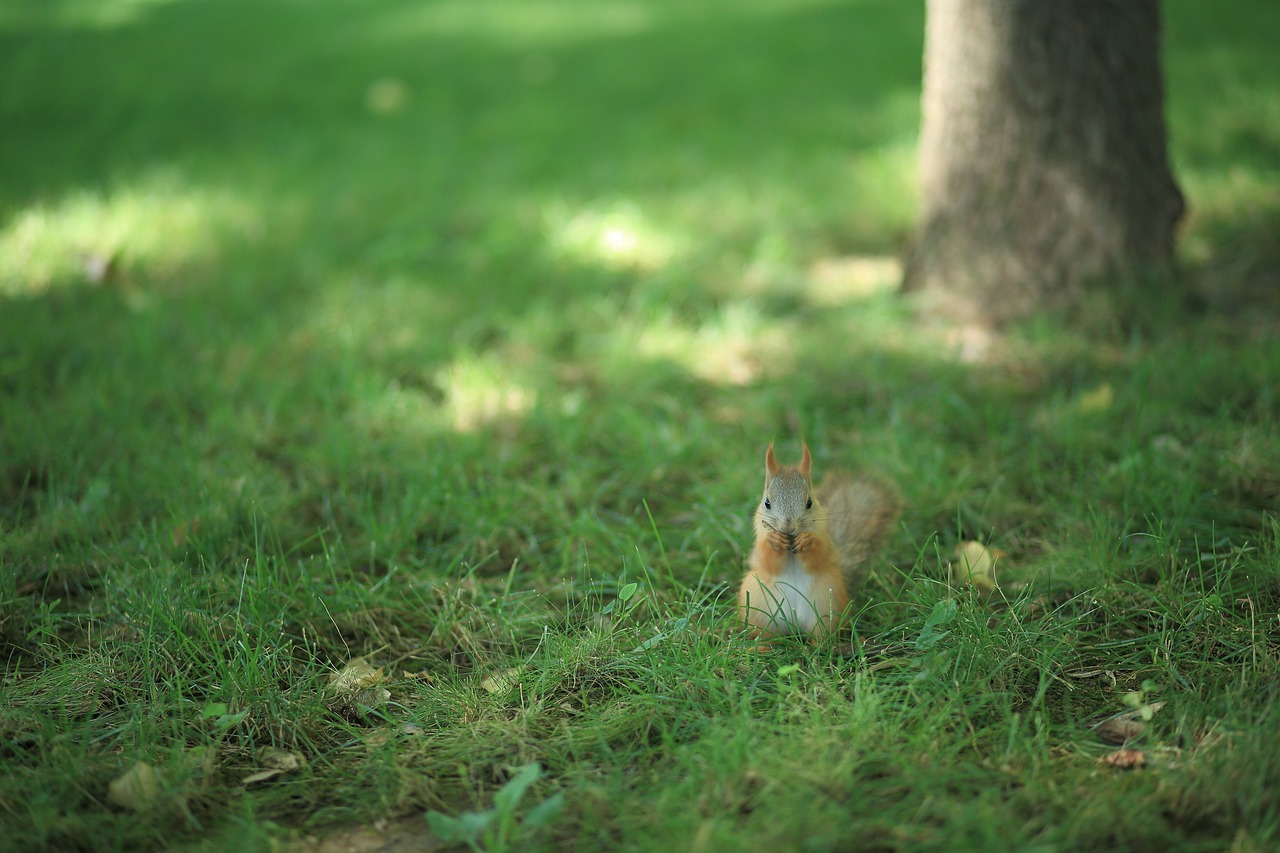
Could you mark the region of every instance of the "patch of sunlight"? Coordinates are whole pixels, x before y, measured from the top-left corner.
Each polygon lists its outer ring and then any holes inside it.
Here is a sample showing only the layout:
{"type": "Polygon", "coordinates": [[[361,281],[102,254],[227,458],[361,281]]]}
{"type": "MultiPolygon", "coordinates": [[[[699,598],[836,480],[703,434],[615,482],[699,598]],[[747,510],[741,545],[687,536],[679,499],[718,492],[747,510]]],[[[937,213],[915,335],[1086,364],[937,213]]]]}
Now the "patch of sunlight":
{"type": "Polygon", "coordinates": [[[671,261],[684,247],[684,240],[661,228],[633,204],[619,204],[602,209],[571,210],[567,205],[558,203],[546,206],[543,213],[544,230],[555,251],[575,262],[614,269],[637,269],[648,271],[659,269],[671,261]]]}
{"type": "Polygon", "coordinates": [[[810,267],[804,283],[805,293],[812,302],[826,306],[836,306],[866,299],[879,293],[896,289],[901,282],[902,268],[899,259],[891,256],[847,256],[821,259],[810,267]]]}
{"type": "Polygon", "coordinates": [[[398,38],[429,36],[464,37],[483,37],[517,45],[552,45],[610,36],[630,35],[650,29],[655,23],[655,8],[653,4],[623,0],[584,3],[577,0],[491,0],[481,3],[470,0],[444,0],[440,2],[415,5],[398,14],[382,17],[380,29],[388,36],[398,38]]]}
{"type": "Polygon", "coordinates": [[[637,355],[648,360],[667,360],[680,365],[693,375],[715,384],[743,386],[753,383],[766,373],[786,371],[791,365],[793,330],[764,315],[753,302],[740,302],[726,305],[706,322],[697,326],[690,326],[668,313],[637,321],[628,330],[624,324],[615,337],[614,359],[631,362],[637,355]]]}
{"type": "Polygon", "coordinates": [[[458,432],[470,432],[489,424],[521,417],[534,407],[537,397],[536,391],[515,379],[508,366],[492,355],[460,357],[439,373],[435,379],[444,396],[444,404],[450,426],[458,432]]]}
{"type": "Polygon", "coordinates": [[[40,25],[77,26],[106,29],[120,27],[136,20],[152,7],[172,3],[176,0],[39,0],[29,3],[13,3],[0,6],[0,26],[40,25]]]}
{"type": "Polygon", "coordinates": [[[378,434],[388,431],[410,434],[428,434],[441,429],[449,429],[459,432],[473,432],[486,426],[506,424],[519,420],[532,409],[538,398],[537,391],[515,376],[509,366],[492,354],[461,356],[435,374],[434,381],[424,386],[415,382],[406,384],[394,379],[372,393],[353,415],[353,425],[363,433],[378,434]]]}
{"type": "Polygon", "coordinates": [[[257,230],[261,221],[255,207],[227,190],[193,186],[170,172],[158,172],[107,193],[88,190],[74,192],[53,203],[38,203],[16,214],[0,231],[0,296],[43,292],[56,282],[100,281],[107,265],[162,277],[173,273],[183,265],[214,253],[220,238],[232,233],[247,234],[257,230]]]}

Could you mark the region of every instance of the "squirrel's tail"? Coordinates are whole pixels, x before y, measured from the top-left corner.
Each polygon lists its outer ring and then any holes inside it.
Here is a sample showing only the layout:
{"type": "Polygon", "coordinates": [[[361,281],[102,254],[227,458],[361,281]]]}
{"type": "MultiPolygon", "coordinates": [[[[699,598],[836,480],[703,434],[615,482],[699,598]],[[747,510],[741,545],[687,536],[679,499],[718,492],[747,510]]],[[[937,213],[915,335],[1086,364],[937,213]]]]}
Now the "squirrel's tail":
{"type": "Polygon", "coordinates": [[[901,500],[896,490],[883,481],[868,475],[855,476],[842,472],[831,472],[815,492],[826,513],[828,531],[839,553],[847,584],[851,592],[865,580],[869,564],[895,525],[901,513],[901,500]]]}

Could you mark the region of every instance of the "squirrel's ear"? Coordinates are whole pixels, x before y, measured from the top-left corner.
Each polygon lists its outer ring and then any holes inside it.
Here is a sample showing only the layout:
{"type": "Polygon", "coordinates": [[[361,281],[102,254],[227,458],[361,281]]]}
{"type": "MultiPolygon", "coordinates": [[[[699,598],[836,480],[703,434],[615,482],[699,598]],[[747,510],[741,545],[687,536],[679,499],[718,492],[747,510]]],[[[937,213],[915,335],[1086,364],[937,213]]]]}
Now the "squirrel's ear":
{"type": "Polygon", "coordinates": [[[800,473],[807,478],[810,474],[811,466],[811,455],[806,443],[802,441],[802,457],[798,467],[800,473]]]}
{"type": "Polygon", "coordinates": [[[773,443],[771,442],[768,447],[765,458],[766,472],[768,478],[774,477],[780,472],[780,467],[776,461],[773,449],[773,443]]]}

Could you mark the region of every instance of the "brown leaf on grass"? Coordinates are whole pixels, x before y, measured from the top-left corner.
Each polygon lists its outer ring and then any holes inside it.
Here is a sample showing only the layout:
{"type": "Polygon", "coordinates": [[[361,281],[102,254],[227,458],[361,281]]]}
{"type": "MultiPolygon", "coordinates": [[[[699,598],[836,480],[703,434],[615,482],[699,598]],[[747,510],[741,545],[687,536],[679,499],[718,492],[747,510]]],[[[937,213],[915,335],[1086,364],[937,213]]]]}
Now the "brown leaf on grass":
{"type": "Polygon", "coordinates": [[[1121,745],[1141,737],[1145,731],[1145,724],[1138,720],[1122,718],[1127,715],[1120,717],[1115,717],[1104,720],[1094,725],[1093,729],[1102,740],[1114,744],[1121,745]]]}
{"type": "Polygon", "coordinates": [[[330,674],[329,681],[331,689],[340,693],[351,693],[380,684],[384,679],[384,670],[380,667],[375,669],[362,657],[357,657],[348,662],[341,671],[330,674]]]}
{"type": "Polygon", "coordinates": [[[399,674],[402,679],[414,681],[422,681],[429,684],[435,682],[435,675],[427,670],[413,671],[404,670],[399,674]]]}
{"type": "MultiPolygon", "coordinates": [[[[1147,721],[1151,720],[1154,715],[1164,707],[1164,702],[1143,703],[1139,701],[1138,706],[1133,710],[1113,715],[1093,725],[1093,729],[1102,740],[1119,745],[1138,738],[1144,734],[1147,721]]],[[[1127,694],[1127,696],[1139,696],[1139,694],[1127,694]]]]}
{"type": "Polygon", "coordinates": [[[144,762],[137,762],[127,771],[109,784],[107,798],[108,802],[121,807],[135,811],[146,811],[156,804],[163,786],[163,778],[158,770],[144,762]]]}
{"type": "Polygon", "coordinates": [[[253,773],[243,778],[242,783],[247,786],[270,780],[278,776],[282,775],[287,771],[277,768],[272,768],[253,773]]]}
{"type": "Polygon", "coordinates": [[[1118,682],[1114,671],[1105,669],[1095,668],[1093,669],[1083,669],[1072,671],[1065,674],[1070,678],[1079,679],[1088,679],[1099,677],[1108,679],[1113,690],[1118,682]]]}
{"type": "Polygon", "coordinates": [[[305,759],[293,752],[275,747],[268,746],[262,748],[259,753],[259,761],[264,767],[281,770],[286,772],[296,770],[305,765],[305,759]]]}
{"type": "Polygon", "coordinates": [[[496,672],[482,679],[481,686],[487,692],[495,694],[500,693],[506,693],[519,683],[519,679],[523,671],[523,667],[518,666],[496,672]]]}
{"type": "Polygon", "coordinates": [[[1140,750],[1121,748],[1098,759],[1099,764],[1117,769],[1136,769],[1144,766],[1146,762],[1146,757],[1144,752],[1140,750]]]}
{"type": "Polygon", "coordinates": [[[332,696],[329,706],[350,720],[357,721],[365,717],[369,710],[387,702],[391,696],[390,691],[381,686],[385,676],[382,668],[374,669],[362,656],[351,660],[341,671],[329,675],[329,690],[332,696]]]}
{"type": "Polygon", "coordinates": [[[295,753],[275,747],[268,746],[262,748],[258,754],[259,764],[264,768],[243,778],[242,783],[246,786],[266,781],[299,769],[305,765],[305,759],[295,753]]]}

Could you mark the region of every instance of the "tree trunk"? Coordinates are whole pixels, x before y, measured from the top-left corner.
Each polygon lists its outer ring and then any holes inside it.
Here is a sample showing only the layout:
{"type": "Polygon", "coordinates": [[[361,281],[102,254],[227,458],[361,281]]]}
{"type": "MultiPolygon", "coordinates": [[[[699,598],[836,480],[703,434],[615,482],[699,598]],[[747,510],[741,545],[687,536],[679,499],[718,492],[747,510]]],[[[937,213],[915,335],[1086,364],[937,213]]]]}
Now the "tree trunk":
{"type": "Polygon", "coordinates": [[[1103,279],[1119,280],[1139,269],[1172,265],[1175,227],[1185,207],[1167,159],[1160,57],[1159,0],[927,0],[922,129],[919,152],[922,207],[917,229],[906,255],[904,290],[922,293],[927,303],[954,317],[998,323],[1042,312],[1064,316],[1093,306],[1092,294],[1107,294],[1103,279]]]}

